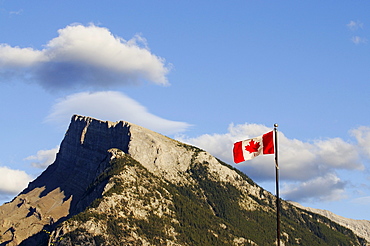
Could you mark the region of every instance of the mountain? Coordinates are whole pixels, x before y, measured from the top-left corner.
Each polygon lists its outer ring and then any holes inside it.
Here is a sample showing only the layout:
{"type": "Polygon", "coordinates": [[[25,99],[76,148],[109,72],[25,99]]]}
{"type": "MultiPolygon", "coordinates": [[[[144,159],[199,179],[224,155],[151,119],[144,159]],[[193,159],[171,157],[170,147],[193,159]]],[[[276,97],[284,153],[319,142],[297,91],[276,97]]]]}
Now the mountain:
{"type": "MultiPolygon", "coordinates": [[[[56,245],[61,246],[84,245],[190,245],[211,246],[224,245],[274,245],[276,241],[276,204],[274,196],[259,186],[243,173],[200,149],[180,142],[131,123],[102,121],[88,117],[74,115],[72,119],[54,163],[50,166],[24,190],[10,202],[0,207],[0,245],[56,245]]],[[[340,225],[321,215],[303,209],[281,200],[281,245],[367,245],[366,240],[356,235],[349,229],[340,225]]]]}
{"type": "Polygon", "coordinates": [[[369,242],[370,242],[370,221],[366,220],[357,220],[343,217],[335,214],[327,210],[318,209],[307,207],[305,207],[298,203],[296,202],[290,201],[288,202],[298,207],[311,212],[322,215],[339,224],[352,230],[358,236],[363,238],[369,242]]]}

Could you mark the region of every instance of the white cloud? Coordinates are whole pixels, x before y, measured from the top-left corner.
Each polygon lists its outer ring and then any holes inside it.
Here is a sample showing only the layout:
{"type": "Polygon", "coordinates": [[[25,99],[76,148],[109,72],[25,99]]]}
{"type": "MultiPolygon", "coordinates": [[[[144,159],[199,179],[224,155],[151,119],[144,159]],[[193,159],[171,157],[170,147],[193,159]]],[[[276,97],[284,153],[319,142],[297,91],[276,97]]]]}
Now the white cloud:
{"type": "Polygon", "coordinates": [[[356,36],[355,36],[351,38],[351,41],[355,44],[367,43],[367,39],[362,37],[356,36]]]}
{"type": "Polygon", "coordinates": [[[23,9],[21,9],[17,11],[11,11],[10,10],[9,15],[21,15],[23,13],[23,9]]]}
{"type": "Polygon", "coordinates": [[[32,179],[33,178],[26,173],[24,171],[11,169],[7,167],[3,166],[1,167],[0,168],[0,193],[1,195],[12,194],[16,194],[23,190],[32,179]]]}
{"type": "Polygon", "coordinates": [[[364,166],[360,162],[359,152],[355,145],[348,143],[343,140],[339,138],[330,139],[315,141],[314,144],[318,148],[316,153],[317,153],[318,162],[319,161],[332,168],[336,168],[352,170],[360,170],[360,171],[364,170],[364,166]]]}
{"type": "Polygon", "coordinates": [[[146,108],[134,100],[119,92],[111,91],[103,91],[91,93],[85,92],[73,94],[59,100],[52,108],[52,112],[47,116],[46,121],[56,123],[65,128],[66,128],[73,114],[85,115],[103,120],[117,121],[122,120],[130,122],[164,134],[172,134],[185,131],[190,125],[184,122],[173,121],[161,118],[148,112],[146,108]]]}
{"type": "Polygon", "coordinates": [[[351,202],[355,204],[364,205],[370,205],[370,196],[365,196],[367,197],[359,197],[352,200],[351,202]]]}
{"type": "Polygon", "coordinates": [[[363,27],[363,23],[359,21],[355,21],[351,20],[346,26],[351,30],[354,31],[358,29],[362,29],[363,27]]]}
{"type": "Polygon", "coordinates": [[[327,173],[329,174],[312,179],[308,181],[297,184],[284,184],[282,195],[285,199],[295,201],[305,202],[313,200],[327,201],[331,201],[340,200],[346,198],[345,191],[345,182],[341,181],[336,175],[332,173],[327,173]]]}
{"type": "MultiPolygon", "coordinates": [[[[342,182],[336,174],[337,170],[352,170],[359,171],[364,170],[364,166],[361,162],[359,150],[356,145],[347,142],[339,138],[324,139],[306,142],[295,139],[289,139],[280,131],[278,136],[279,144],[279,156],[280,178],[285,184],[291,184],[285,187],[285,194],[290,197],[302,198],[295,194],[296,189],[307,190],[307,195],[303,191],[302,196],[324,200],[322,199],[334,200],[343,197],[345,182],[342,182]],[[316,193],[313,191],[317,189],[316,193]]],[[[229,163],[233,163],[232,150],[234,142],[258,136],[272,130],[264,125],[250,124],[235,125],[231,124],[225,134],[204,135],[194,138],[178,137],[179,140],[195,145],[209,152],[222,160],[229,163]]],[[[274,180],[275,176],[274,159],[274,155],[267,155],[236,165],[236,167],[251,177],[254,181],[265,181],[274,180]]],[[[358,131],[353,131],[363,149],[368,151],[369,159],[370,157],[370,128],[359,128],[358,131]]]]}
{"type": "Polygon", "coordinates": [[[12,47],[6,44],[0,44],[0,73],[8,79],[9,77],[26,79],[38,83],[46,89],[51,90],[55,90],[75,88],[106,88],[131,84],[136,84],[142,81],[150,81],[162,85],[167,85],[168,83],[166,76],[169,71],[165,64],[165,60],[151,53],[144,38],[138,35],[127,41],[122,38],[114,36],[108,29],[92,25],[88,26],[78,25],[71,25],[59,30],[58,29],[59,36],[49,41],[43,50],[38,50],[28,48],[12,47]]]}
{"type": "Polygon", "coordinates": [[[366,157],[370,159],[370,127],[365,126],[361,126],[357,128],[350,131],[351,135],[355,137],[362,152],[366,157]]]}
{"type": "Polygon", "coordinates": [[[32,66],[34,64],[42,62],[45,62],[47,59],[44,55],[42,51],[34,50],[32,48],[28,48],[12,47],[6,44],[0,44],[0,67],[3,71],[4,68],[20,68],[32,66]]]}
{"type": "MultiPolygon", "coordinates": [[[[355,21],[351,20],[346,26],[348,26],[346,27],[352,31],[356,31],[358,34],[359,29],[363,29],[364,25],[363,23],[359,21],[355,21]]],[[[363,37],[356,35],[351,38],[351,40],[354,44],[358,44],[367,43],[367,39],[363,37]]]]}
{"type": "Polygon", "coordinates": [[[25,158],[25,160],[32,160],[31,165],[38,168],[44,168],[48,166],[54,162],[56,158],[56,154],[57,154],[59,150],[59,146],[49,150],[42,150],[38,151],[36,155],[28,156],[30,157],[25,158]]]}

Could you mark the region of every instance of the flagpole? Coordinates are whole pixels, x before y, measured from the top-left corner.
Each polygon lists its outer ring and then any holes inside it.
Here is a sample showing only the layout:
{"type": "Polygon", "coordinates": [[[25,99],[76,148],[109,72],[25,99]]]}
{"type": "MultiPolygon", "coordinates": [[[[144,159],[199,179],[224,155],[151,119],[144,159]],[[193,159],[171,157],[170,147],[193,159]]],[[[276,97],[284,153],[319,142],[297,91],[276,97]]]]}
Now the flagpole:
{"type": "Polygon", "coordinates": [[[278,138],[277,134],[278,130],[277,131],[278,124],[275,123],[274,126],[275,144],[274,143],[275,149],[275,162],[276,180],[276,206],[277,230],[277,245],[280,246],[280,207],[279,188],[279,174],[278,155],[278,138]]]}

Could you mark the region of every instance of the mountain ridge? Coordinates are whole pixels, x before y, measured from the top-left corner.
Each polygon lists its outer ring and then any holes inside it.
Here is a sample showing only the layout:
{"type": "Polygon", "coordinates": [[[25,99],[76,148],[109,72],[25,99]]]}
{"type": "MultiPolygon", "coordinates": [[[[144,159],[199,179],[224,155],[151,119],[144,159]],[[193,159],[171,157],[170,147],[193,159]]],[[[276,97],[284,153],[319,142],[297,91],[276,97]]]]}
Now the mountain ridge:
{"type": "Polygon", "coordinates": [[[350,229],[355,232],[358,236],[362,237],[365,239],[370,242],[370,221],[366,220],[358,220],[344,217],[333,213],[333,212],[326,210],[307,207],[303,206],[300,204],[296,202],[291,201],[287,201],[297,207],[301,208],[305,210],[319,214],[320,214],[341,225],[350,229]]]}
{"type": "MultiPolygon", "coordinates": [[[[275,243],[275,196],[258,186],[245,174],[198,148],[180,142],[134,124],[122,121],[116,122],[102,121],[88,117],[74,115],[63,140],[55,161],[35,180],[11,202],[0,207],[0,245],[87,245],[170,245],[271,245],[275,243]]],[[[282,245],[329,245],[333,243],[344,245],[366,245],[366,241],[348,229],[339,225],[320,215],[296,207],[282,200],[282,245]]]]}

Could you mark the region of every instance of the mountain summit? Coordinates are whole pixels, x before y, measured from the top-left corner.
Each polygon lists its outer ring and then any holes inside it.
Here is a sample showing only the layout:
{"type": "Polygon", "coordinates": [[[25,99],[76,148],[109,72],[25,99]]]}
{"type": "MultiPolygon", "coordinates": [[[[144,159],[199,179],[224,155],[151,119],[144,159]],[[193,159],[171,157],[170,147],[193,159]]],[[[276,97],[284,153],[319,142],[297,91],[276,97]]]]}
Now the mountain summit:
{"type": "MultiPolygon", "coordinates": [[[[74,115],[63,140],[55,162],[51,165],[23,191],[10,202],[0,207],[0,245],[57,245],[61,246],[84,245],[189,245],[193,246],[242,245],[275,245],[276,241],[275,197],[257,185],[243,173],[219,160],[203,150],[177,141],[134,124],[122,121],[116,122],[102,121],[88,117],[74,115]]],[[[296,207],[282,200],[281,219],[282,245],[366,245],[366,241],[356,235],[350,230],[333,222],[325,217],[296,207]]]]}

